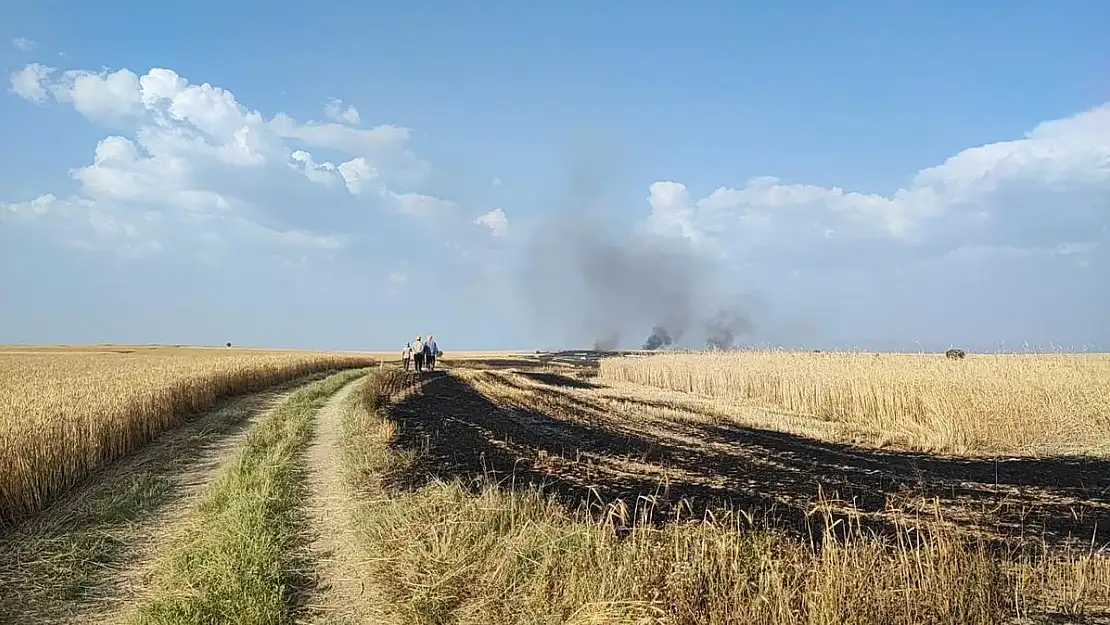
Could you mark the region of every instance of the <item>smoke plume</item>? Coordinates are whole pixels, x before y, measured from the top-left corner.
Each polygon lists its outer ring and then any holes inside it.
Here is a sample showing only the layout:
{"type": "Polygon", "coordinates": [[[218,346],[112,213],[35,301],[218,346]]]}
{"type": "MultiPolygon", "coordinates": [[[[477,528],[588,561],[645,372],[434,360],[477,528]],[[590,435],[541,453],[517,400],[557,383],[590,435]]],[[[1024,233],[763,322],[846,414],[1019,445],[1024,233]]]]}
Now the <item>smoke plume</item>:
{"type": "Polygon", "coordinates": [[[612,331],[599,337],[594,341],[593,348],[596,351],[611,351],[617,349],[619,346],[619,334],[614,331],[612,331]]]}
{"type": "Polygon", "coordinates": [[[656,350],[671,345],[673,340],[665,327],[657,325],[653,327],[651,333],[645,342],[642,348],[645,350],[656,350]]]}
{"type": "Polygon", "coordinates": [[[736,336],[752,332],[753,328],[749,313],[737,305],[730,308],[722,309],[705,323],[706,334],[706,347],[713,349],[728,349],[733,347],[736,336]]]}
{"type": "Polygon", "coordinates": [[[651,350],[673,347],[729,347],[752,328],[750,316],[717,282],[715,268],[709,260],[693,252],[685,242],[666,241],[650,235],[617,235],[606,229],[596,213],[570,211],[545,221],[528,243],[521,275],[521,294],[546,340],[559,342],[569,349],[590,345],[599,350],[642,347],[651,350]]]}

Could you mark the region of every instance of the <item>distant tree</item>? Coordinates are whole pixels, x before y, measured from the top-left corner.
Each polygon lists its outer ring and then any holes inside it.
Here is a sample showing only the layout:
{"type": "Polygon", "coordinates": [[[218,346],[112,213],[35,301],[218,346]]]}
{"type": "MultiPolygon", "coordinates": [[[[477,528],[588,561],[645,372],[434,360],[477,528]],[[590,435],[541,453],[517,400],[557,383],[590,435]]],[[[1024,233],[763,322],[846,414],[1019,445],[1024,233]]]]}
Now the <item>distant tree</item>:
{"type": "Polygon", "coordinates": [[[228,348],[232,347],[232,343],[227,341],[226,346],[228,348]]]}

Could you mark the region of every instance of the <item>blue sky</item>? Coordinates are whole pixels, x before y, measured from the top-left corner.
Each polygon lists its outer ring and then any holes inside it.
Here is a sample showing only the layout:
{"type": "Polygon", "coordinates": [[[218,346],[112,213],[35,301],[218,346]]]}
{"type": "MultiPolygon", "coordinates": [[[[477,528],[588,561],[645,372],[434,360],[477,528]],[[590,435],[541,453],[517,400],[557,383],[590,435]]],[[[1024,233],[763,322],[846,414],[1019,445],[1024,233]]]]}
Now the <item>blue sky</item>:
{"type": "MultiPolygon", "coordinates": [[[[0,290],[0,343],[93,342],[235,344],[350,349],[397,349],[414,334],[435,332],[443,349],[543,348],[584,344],[568,282],[549,285],[572,302],[554,315],[540,313],[523,268],[550,224],[586,201],[608,236],[623,245],[666,243],[694,256],[723,300],[742,292],[751,325],[744,342],[811,347],[1020,349],[1023,344],[1110,350],[1110,23],[1110,5],[1092,0],[1051,3],[795,3],[784,5],[624,3],[353,3],[252,7],[202,1],[171,9],[155,2],[7,3],[0,11],[0,62],[8,83],[0,98],[0,290]]],[[[629,346],[640,341],[646,319],[629,319],[621,337],[629,346]]]]}

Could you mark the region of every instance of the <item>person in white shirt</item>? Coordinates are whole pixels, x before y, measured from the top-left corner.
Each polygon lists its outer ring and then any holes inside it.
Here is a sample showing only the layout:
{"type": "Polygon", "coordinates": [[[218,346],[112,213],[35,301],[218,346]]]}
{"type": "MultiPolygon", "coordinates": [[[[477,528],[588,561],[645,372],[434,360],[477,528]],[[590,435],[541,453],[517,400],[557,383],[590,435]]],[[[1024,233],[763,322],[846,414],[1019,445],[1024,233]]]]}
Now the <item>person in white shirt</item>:
{"type": "Polygon", "coordinates": [[[411,345],[416,373],[417,372],[422,372],[424,363],[424,353],[425,347],[420,335],[417,335],[416,340],[411,345]]]}
{"type": "Polygon", "coordinates": [[[412,361],[413,354],[411,344],[406,344],[402,351],[403,369],[405,372],[409,372],[412,361]]]}
{"type": "Polygon", "coordinates": [[[434,335],[429,334],[427,339],[424,343],[425,351],[425,363],[430,370],[434,371],[435,367],[436,358],[438,354],[438,348],[433,336],[434,335]]]}

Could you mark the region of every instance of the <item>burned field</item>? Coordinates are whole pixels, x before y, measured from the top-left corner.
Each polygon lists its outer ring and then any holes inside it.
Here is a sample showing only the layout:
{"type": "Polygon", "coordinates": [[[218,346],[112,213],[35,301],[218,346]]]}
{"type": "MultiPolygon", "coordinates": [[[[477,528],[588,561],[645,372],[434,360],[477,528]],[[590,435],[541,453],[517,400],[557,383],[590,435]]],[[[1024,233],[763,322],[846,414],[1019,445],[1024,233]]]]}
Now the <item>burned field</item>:
{"type": "Polygon", "coordinates": [[[565,504],[620,527],[711,520],[774,530],[817,541],[828,528],[892,537],[908,530],[942,527],[1000,549],[1104,551],[1110,540],[1110,462],[1093,456],[1022,456],[964,457],[850,443],[839,426],[817,421],[805,427],[828,435],[803,436],[777,424],[804,421],[807,417],[697,395],[600,380],[594,358],[574,358],[514,359],[457,362],[451,370],[424,376],[417,390],[389,408],[389,417],[399,428],[394,448],[414,452],[419,462],[396,480],[399,487],[414,488],[433,480],[461,480],[476,487],[493,482],[506,491],[538,484],[565,504]]]}

